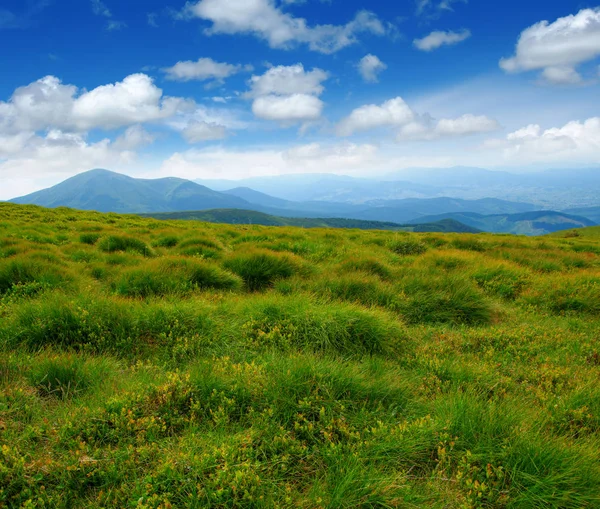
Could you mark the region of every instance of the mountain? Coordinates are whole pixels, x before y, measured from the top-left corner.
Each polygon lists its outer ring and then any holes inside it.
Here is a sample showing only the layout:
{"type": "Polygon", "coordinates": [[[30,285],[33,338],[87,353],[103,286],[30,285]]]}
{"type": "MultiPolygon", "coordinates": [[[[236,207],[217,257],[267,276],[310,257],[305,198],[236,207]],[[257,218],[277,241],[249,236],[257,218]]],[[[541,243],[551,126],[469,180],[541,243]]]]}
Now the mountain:
{"type": "Polygon", "coordinates": [[[195,182],[219,191],[225,191],[234,187],[246,187],[279,198],[294,201],[324,201],[360,204],[372,199],[393,199],[434,197],[443,195],[443,189],[409,182],[384,182],[380,180],[327,174],[301,174],[299,175],[283,175],[271,177],[256,177],[237,181],[221,180],[196,180],[195,182]]]}
{"type": "Polygon", "coordinates": [[[593,226],[596,224],[587,218],[554,211],[537,211],[517,214],[505,214],[485,215],[474,213],[452,213],[429,216],[410,222],[414,224],[420,222],[435,222],[445,219],[452,219],[487,232],[498,233],[508,233],[524,235],[541,235],[564,230],[593,226]]]}
{"type": "Polygon", "coordinates": [[[586,218],[600,225],[600,205],[599,207],[595,207],[577,208],[564,210],[564,212],[569,214],[581,216],[586,218]]]}
{"type": "Polygon", "coordinates": [[[249,224],[269,226],[294,226],[308,228],[343,228],[389,230],[398,230],[420,232],[444,232],[477,233],[481,231],[451,219],[447,219],[431,223],[411,225],[403,225],[390,222],[365,221],[352,219],[336,218],[302,218],[280,217],[250,210],[230,209],[217,209],[213,210],[163,213],[141,214],[142,216],[165,220],[195,220],[215,223],[238,224],[249,224]]]}
{"type": "Polygon", "coordinates": [[[216,180],[200,180],[196,182],[219,191],[241,186],[251,188],[278,198],[297,201],[323,201],[363,205],[375,200],[393,200],[415,198],[419,199],[445,197],[473,200],[484,198],[494,198],[535,204],[534,210],[559,210],[600,205],[600,168],[559,169],[522,173],[513,173],[469,167],[448,168],[417,168],[407,169],[372,178],[365,178],[320,174],[288,175],[250,178],[238,181],[216,180]]]}
{"type": "Polygon", "coordinates": [[[176,178],[167,178],[150,180],[133,178],[107,170],[97,169],[79,174],[55,186],[11,201],[18,204],[33,204],[52,208],[61,206],[85,210],[96,210],[102,212],[135,213],[145,212],[178,211],[197,209],[224,208],[247,208],[250,204],[239,197],[223,194],[187,180],[176,178]]]}

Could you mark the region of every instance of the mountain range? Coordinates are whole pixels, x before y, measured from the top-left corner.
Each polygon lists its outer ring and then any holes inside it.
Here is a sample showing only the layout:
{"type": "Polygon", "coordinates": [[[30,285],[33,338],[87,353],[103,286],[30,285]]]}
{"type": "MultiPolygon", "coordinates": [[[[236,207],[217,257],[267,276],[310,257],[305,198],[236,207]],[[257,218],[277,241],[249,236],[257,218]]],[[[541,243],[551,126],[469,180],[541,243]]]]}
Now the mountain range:
{"type": "MultiPolygon", "coordinates": [[[[580,208],[563,212],[541,210],[537,204],[486,197],[471,200],[445,196],[393,199],[367,197],[384,194],[391,189],[404,189],[408,192],[423,192],[430,187],[405,181],[374,181],[349,177],[326,175],[295,175],[249,179],[242,183],[252,183],[263,190],[242,186],[219,190],[188,180],[178,178],[138,179],[106,170],[98,169],[79,174],[55,186],[11,201],[15,203],[56,207],[60,206],[105,212],[152,214],[208,211],[213,209],[245,211],[245,215],[226,213],[225,217],[244,217],[243,222],[252,222],[249,212],[258,212],[271,217],[262,220],[280,222],[282,218],[330,220],[343,219],[373,222],[393,223],[394,227],[406,224],[431,224],[450,219],[477,230],[534,235],[570,228],[594,225],[600,218],[600,207],[580,208]],[[362,200],[340,198],[362,193],[361,189],[366,191],[362,200]],[[274,196],[264,191],[265,187],[279,191],[279,196],[274,196]],[[324,195],[337,197],[332,201],[320,199],[324,195]],[[285,196],[297,196],[294,201],[285,196]]],[[[467,173],[472,176],[480,172],[489,182],[500,177],[484,170],[468,169],[467,173]]],[[[227,181],[201,181],[220,189],[227,181]]]]}

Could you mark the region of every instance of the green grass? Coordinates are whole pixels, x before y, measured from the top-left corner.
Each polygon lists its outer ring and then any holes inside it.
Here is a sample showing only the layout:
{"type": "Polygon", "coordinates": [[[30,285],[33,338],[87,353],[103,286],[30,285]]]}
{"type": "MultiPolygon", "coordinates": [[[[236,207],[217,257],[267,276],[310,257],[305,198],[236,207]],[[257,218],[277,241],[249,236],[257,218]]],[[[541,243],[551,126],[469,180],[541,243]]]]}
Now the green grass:
{"type": "Polygon", "coordinates": [[[0,204],[0,461],[0,507],[272,508],[564,508],[600,507],[600,346],[600,240],[583,229],[577,236],[523,237],[221,225],[0,204]]]}

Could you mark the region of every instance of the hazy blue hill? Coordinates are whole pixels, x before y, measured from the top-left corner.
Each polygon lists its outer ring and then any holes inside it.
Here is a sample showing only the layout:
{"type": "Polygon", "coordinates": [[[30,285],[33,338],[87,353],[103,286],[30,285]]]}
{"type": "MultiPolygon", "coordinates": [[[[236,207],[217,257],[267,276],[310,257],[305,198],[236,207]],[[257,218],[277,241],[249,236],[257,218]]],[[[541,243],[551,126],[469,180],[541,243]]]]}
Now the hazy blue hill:
{"type": "Polygon", "coordinates": [[[251,210],[229,209],[214,209],[216,210],[150,214],[142,214],[143,216],[166,220],[172,220],[179,219],[231,224],[249,224],[269,226],[295,226],[309,228],[317,228],[321,227],[388,230],[402,230],[420,232],[439,232],[476,233],[480,230],[450,219],[425,224],[411,225],[405,225],[388,222],[367,221],[339,218],[303,218],[279,217],[251,210]]]}
{"type": "Polygon", "coordinates": [[[169,178],[150,180],[133,178],[106,170],[98,169],[79,174],[55,186],[11,201],[18,204],[33,204],[52,208],[62,206],[84,210],[96,210],[102,212],[114,212],[123,213],[172,211],[196,209],[225,208],[247,208],[249,204],[240,198],[223,194],[187,180],[175,178],[169,178]]]}
{"type": "MultiPolygon", "coordinates": [[[[485,198],[497,198],[505,200],[535,204],[534,210],[560,210],[600,205],[600,171],[596,168],[560,169],[523,173],[511,173],[504,171],[492,171],[481,168],[465,167],[448,168],[417,168],[401,170],[387,175],[367,178],[318,174],[290,175],[251,178],[238,181],[211,180],[198,182],[216,190],[224,190],[242,186],[283,199],[305,202],[314,200],[357,204],[365,204],[373,200],[394,200],[412,198],[427,198],[450,197],[474,200],[485,198]]],[[[510,213],[500,209],[497,213],[510,213]]]]}
{"type": "Polygon", "coordinates": [[[474,213],[452,213],[428,216],[410,223],[425,222],[434,222],[446,219],[452,219],[487,232],[520,234],[525,235],[541,235],[569,229],[595,226],[594,222],[584,217],[567,214],[562,212],[548,211],[535,211],[517,214],[505,214],[485,215],[474,213]]]}
{"type": "Polygon", "coordinates": [[[289,208],[291,201],[274,197],[247,187],[237,187],[237,188],[221,191],[225,194],[238,197],[245,200],[250,203],[266,207],[283,208],[289,208]]]}
{"type": "Polygon", "coordinates": [[[600,225],[600,206],[597,207],[592,207],[580,208],[568,209],[563,212],[570,214],[584,217],[600,225]]]}

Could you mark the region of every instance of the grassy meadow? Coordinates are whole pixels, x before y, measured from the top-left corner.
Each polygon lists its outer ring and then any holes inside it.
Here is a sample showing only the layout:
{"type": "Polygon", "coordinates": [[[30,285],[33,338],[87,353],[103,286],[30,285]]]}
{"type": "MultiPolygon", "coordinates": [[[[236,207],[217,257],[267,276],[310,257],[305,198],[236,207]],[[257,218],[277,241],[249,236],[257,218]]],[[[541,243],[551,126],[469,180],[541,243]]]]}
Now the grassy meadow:
{"type": "Polygon", "coordinates": [[[0,508],[452,508],[600,508],[600,233],[570,232],[535,238],[482,234],[447,234],[225,225],[154,219],[0,203],[0,508]]]}

